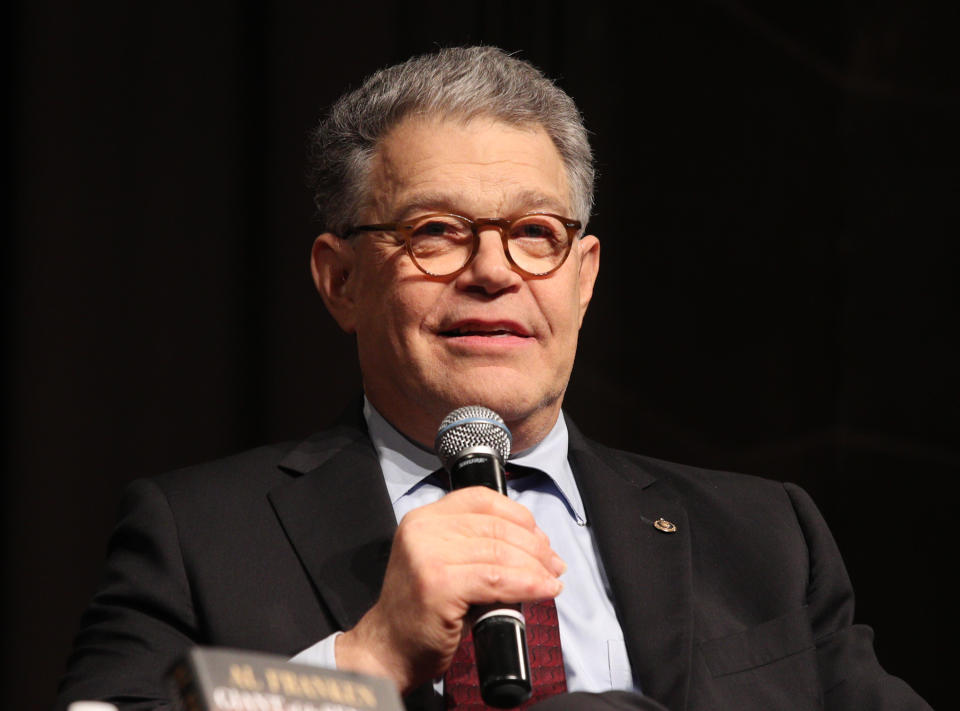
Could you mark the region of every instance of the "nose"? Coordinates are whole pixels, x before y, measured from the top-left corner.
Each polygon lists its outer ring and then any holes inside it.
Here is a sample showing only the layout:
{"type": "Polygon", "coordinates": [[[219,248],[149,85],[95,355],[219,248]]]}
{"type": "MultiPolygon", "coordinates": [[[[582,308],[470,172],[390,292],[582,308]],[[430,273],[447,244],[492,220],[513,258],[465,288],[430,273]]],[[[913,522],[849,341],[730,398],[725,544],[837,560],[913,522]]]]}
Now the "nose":
{"type": "Polygon", "coordinates": [[[497,227],[490,225],[481,228],[478,232],[479,245],[476,255],[466,269],[457,276],[456,283],[459,288],[467,290],[482,291],[488,294],[494,294],[514,288],[523,282],[521,275],[514,271],[505,253],[500,232],[497,227]]]}

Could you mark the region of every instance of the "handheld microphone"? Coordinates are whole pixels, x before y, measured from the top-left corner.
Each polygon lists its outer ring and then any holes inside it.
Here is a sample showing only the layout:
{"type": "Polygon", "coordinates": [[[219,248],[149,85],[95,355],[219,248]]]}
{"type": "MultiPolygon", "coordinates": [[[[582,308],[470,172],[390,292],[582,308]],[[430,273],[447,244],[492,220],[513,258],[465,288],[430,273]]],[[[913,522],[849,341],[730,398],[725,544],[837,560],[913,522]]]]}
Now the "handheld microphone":
{"type": "MultiPolygon", "coordinates": [[[[486,486],[506,496],[506,480],[504,463],[510,452],[511,435],[502,418],[489,408],[475,405],[458,408],[447,415],[441,423],[435,442],[435,449],[450,477],[451,490],[472,486],[486,486]]],[[[487,704],[499,708],[512,708],[527,700],[532,692],[529,661],[527,649],[525,621],[518,605],[498,604],[475,607],[476,620],[472,628],[475,656],[482,700],[487,704]]]]}

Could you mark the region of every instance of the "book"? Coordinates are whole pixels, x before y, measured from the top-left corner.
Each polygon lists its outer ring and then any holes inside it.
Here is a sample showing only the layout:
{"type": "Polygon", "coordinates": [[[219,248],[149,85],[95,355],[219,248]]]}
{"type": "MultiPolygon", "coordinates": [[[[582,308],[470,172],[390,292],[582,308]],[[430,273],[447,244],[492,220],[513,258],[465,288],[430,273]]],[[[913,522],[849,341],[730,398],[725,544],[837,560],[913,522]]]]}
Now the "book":
{"type": "Polygon", "coordinates": [[[394,682],[390,680],[353,672],[335,670],[290,662],[285,657],[264,653],[222,648],[194,647],[172,666],[167,675],[175,710],[180,711],[405,711],[394,682]]]}

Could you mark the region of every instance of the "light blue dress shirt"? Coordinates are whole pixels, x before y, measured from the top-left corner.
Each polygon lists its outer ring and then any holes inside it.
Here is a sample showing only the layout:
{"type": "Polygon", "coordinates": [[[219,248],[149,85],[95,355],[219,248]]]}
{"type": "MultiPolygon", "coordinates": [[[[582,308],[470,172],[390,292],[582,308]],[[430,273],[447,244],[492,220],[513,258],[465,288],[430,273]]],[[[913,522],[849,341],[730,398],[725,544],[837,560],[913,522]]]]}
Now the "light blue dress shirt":
{"type": "MultiPolygon", "coordinates": [[[[556,601],[568,690],[599,692],[615,689],[638,691],[633,681],[622,632],[613,607],[610,591],[567,456],[568,434],[562,415],[547,437],[534,447],[510,456],[509,462],[546,472],[546,476],[531,475],[507,482],[509,497],[530,509],[539,527],[548,535],[552,547],[568,565],[562,578],[564,588],[556,601]]],[[[439,500],[447,492],[429,475],[440,467],[435,454],[420,447],[403,436],[365,400],[364,416],[381,464],[386,485],[398,523],[410,510],[439,500]]],[[[293,657],[294,661],[335,668],[334,634],[293,657]]]]}

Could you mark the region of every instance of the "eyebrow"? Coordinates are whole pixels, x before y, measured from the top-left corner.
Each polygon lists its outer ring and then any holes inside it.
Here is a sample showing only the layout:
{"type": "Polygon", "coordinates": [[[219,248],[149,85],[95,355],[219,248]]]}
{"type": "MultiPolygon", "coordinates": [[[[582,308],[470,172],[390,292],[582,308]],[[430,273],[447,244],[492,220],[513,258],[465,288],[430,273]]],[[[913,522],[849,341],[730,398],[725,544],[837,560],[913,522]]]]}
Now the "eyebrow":
{"type": "MultiPolygon", "coordinates": [[[[460,214],[464,213],[463,204],[468,201],[460,198],[452,194],[438,191],[426,191],[416,193],[410,196],[401,203],[394,217],[398,219],[403,219],[414,213],[426,210],[446,212],[460,214]]],[[[508,204],[517,206],[518,209],[509,211],[509,215],[522,214],[526,212],[545,210],[561,214],[568,209],[563,203],[556,198],[532,189],[524,189],[510,196],[508,204]]],[[[469,217],[493,217],[490,215],[463,215],[469,217]]]]}

